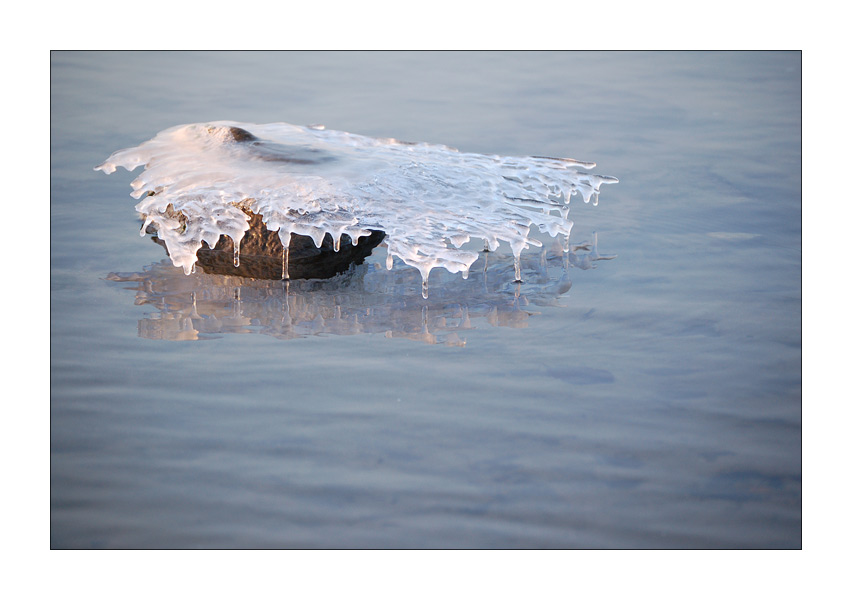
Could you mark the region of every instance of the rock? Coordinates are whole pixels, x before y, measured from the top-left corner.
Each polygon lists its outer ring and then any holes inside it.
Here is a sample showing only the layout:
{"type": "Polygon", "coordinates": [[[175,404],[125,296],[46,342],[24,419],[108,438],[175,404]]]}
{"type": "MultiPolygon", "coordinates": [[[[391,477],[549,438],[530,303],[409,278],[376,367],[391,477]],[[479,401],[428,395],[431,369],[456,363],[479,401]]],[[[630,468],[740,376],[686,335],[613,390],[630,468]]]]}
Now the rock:
{"type": "MultiPolygon", "coordinates": [[[[238,276],[257,279],[281,279],[283,267],[283,247],[277,231],[268,231],[260,215],[247,211],[250,217],[250,227],[240,242],[239,267],[234,267],[234,245],[230,238],[223,235],[212,250],[204,241],[197,253],[198,264],[207,274],[238,276]]],[[[321,247],[317,248],[312,238],[295,234],[290,235],[288,273],[290,279],[327,279],[345,271],[353,264],[361,264],[382,241],[385,236],[384,231],[371,231],[371,235],[359,237],[357,245],[353,245],[350,237],[345,234],[341,237],[339,251],[335,253],[331,234],[326,234],[321,247]]],[[[154,241],[165,248],[164,242],[155,236],[154,241]]]]}
{"type": "Polygon", "coordinates": [[[228,131],[230,135],[233,140],[238,142],[253,141],[257,141],[258,138],[246,130],[238,127],[230,127],[228,131]]]}

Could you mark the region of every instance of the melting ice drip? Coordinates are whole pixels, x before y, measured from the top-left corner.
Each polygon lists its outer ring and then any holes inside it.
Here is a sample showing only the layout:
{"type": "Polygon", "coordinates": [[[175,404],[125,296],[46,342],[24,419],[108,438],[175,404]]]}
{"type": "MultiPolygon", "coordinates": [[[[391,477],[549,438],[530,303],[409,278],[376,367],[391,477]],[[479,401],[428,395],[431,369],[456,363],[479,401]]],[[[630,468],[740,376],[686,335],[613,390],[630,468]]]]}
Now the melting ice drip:
{"type": "Polygon", "coordinates": [[[142,200],[135,207],[144,219],[142,235],[151,224],[165,244],[173,264],[191,274],[203,241],[212,249],[223,234],[234,240],[234,264],[239,264],[239,244],[250,225],[246,210],[262,216],[266,228],[278,233],[284,248],[282,279],[287,279],[287,251],[292,233],[311,237],[319,248],[326,233],[331,235],[336,250],[344,233],[356,241],[374,230],[384,231],[390,269],[395,257],[419,270],[425,299],[430,271],[438,267],[466,276],[479,253],[462,247],[473,239],[481,239],[490,251],[507,242],[515,258],[515,279],[520,281],[520,252],[542,243],[530,235],[532,226],[554,237],[560,237],[566,249],[573,222],[567,218],[571,195],[580,194],[584,201],[596,204],[601,184],[618,182],[615,178],[587,173],[594,163],[547,157],[504,157],[460,152],[445,146],[368,137],[316,127],[304,127],[281,123],[263,125],[223,121],[185,125],[169,128],[138,147],[117,151],[95,169],[110,174],[120,166],[130,171],[144,164],[144,170],[132,183],[132,197],[142,200]]]}

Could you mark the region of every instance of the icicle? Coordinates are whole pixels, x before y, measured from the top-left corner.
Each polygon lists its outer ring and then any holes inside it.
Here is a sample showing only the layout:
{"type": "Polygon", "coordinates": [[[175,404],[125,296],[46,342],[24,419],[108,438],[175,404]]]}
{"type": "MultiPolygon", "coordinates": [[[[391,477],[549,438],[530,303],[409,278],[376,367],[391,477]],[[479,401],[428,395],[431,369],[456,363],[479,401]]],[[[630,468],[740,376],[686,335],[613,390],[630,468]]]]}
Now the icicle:
{"type": "Polygon", "coordinates": [[[152,222],[153,218],[150,216],[146,216],[146,217],[141,227],[140,232],[140,237],[144,237],[146,234],[148,225],[152,222]]]}
{"type": "Polygon", "coordinates": [[[291,233],[289,230],[283,231],[279,228],[279,238],[282,244],[282,269],[281,280],[289,280],[289,248],[291,237],[291,233]]]}
{"type": "Polygon", "coordinates": [[[421,275],[421,291],[423,299],[428,299],[428,281],[429,275],[434,265],[423,265],[418,268],[421,275]]]}
{"type": "Polygon", "coordinates": [[[338,233],[334,238],[333,243],[334,241],[334,250],[337,254],[340,250],[341,239],[342,235],[338,233]]]}
{"type": "Polygon", "coordinates": [[[521,279],[521,271],[520,252],[514,256],[514,264],[515,278],[514,283],[523,283],[521,279]]]}
{"type": "Polygon", "coordinates": [[[233,261],[234,267],[240,267],[240,242],[235,240],[234,245],[234,254],[233,261]]]}
{"type": "Polygon", "coordinates": [[[197,270],[197,263],[193,263],[191,269],[190,273],[194,275],[196,274],[197,270]]]}
{"type": "Polygon", "coordinates": [[[386,260],[386,267],[388,271],[392,270],[394,262],[393,257],[393,255],[389,252],[388,252],[386,260]]]}
{"type": "Polygon", "coordinates": [[[469,268],[462,270],[462,278],[465,280],[467,280],[469,276],[469,268]]]}
{"type": "Polygon", "coordinates": [[[289,280],[289,246],[285,246],[283,249],[282,272],[281,280],[289,280]]]}
{"type": "Polygon", "coordinates": [[[574,223],[568,220],[567,231],[561,238],[562,244],[563,254],[567,255],[571,252],[570,239],[570,235],[573,228],[574,223]]]}

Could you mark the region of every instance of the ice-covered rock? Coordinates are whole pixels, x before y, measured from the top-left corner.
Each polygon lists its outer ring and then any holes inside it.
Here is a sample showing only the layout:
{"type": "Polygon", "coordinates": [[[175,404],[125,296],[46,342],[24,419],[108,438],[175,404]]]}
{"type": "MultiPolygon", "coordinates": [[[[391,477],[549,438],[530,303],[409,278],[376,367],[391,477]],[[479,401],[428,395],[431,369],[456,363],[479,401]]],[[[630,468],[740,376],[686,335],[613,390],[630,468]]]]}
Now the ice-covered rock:
{"type": "Polygon", "coordinates": [[[477,238],[493,251],[502,241],[510,245],[518,266],[522,250],[542,243],[531,235],[532,227],[567,242],[573,223],[567,218],[571,195],[579,194],[585,202],[597,202],[601,184],[616,183],[616,178],[588,173],[595,163],[548,157],[508,157],[460,152],[446,146],[367,137],[318,127],[302,127],[284,123],[254,124],[221,121],[211,123],[182,125],[165,130],[140,146],[118,151],[95,169],[111,174],[120,166],[130,170],[144,165],[144,171],[131,183],[137,210],[145,220],[142,230],[154,226],[174,265],[190,273],[203,247],[215,248],[223,235],[231,239],[237,263],[244,235],[250,228],[251,214],[259,215],[266,229],[277,233],[282,245],[282,278],[289,277],[287,251],[293,234],[310,237],[318,249],[328,235],[333,249],[339,251],[344,235],[355,241],[383,231],[391,266],[395,257],[420,271],[425,297],[430,270],[438,267],[465,275],[480,254],[464,246],[477,238]]]}

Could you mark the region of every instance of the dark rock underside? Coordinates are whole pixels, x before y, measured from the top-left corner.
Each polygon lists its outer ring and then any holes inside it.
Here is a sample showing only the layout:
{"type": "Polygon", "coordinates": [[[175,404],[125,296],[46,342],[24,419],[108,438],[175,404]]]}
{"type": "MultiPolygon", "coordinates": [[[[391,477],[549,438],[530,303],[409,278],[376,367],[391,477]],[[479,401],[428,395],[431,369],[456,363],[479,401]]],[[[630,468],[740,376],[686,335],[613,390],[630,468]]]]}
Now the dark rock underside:
{"type": "MultiPolygon", "coordinates": [[[[269,231],[263,223],[261,216],[248,212],[250,219],[250,228],[240,242],[239,267],[234,267],[234,244],[228,236],[222,236],[212,250],[204,241],[197,253],[198,263],[205,273],[261,279],[281,279],[283,267],[283,247],[277,231],[269,231]]],[[[323,279],[332,277],[347,270],[353,264],[361,264],[381,242],[386,235],[380,231],[371,231],[371,235],[359,237],[357,245],[353,245],[350,237],[344,234],[341,238],[339,251],[335,253],[331,235],[326,233],[321,247],[317,248],[310,237],[292,234],[289,249],[288,275],[290,279],[323,279]]],[[[164,242],[155,237],[154,241],[164,247],[164,242]]]]}

